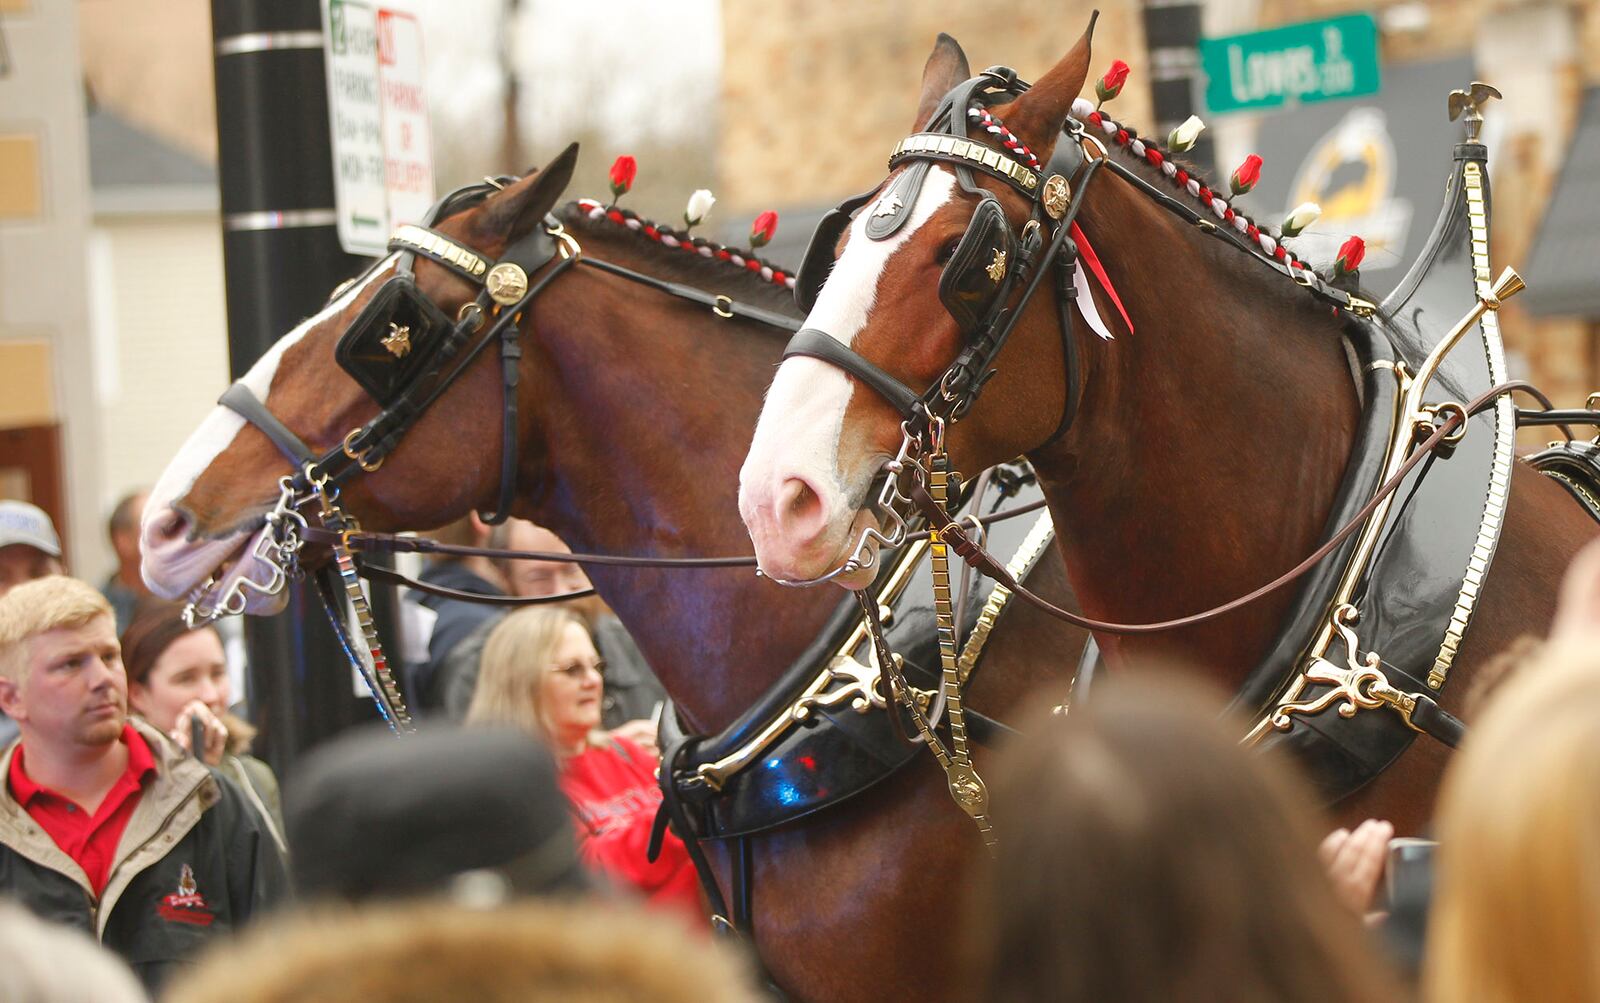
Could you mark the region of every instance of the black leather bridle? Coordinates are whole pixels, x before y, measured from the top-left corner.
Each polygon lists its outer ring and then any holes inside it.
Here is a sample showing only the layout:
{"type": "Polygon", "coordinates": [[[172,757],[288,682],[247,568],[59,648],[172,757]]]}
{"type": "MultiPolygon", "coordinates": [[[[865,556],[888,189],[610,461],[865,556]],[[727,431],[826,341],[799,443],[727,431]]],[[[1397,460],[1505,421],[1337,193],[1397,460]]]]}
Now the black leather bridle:
{"type": "Polygon", "coordinates": [[[797,303],[809,312],[832,266],[835,244],[857,213],[899,191],[907,215],[929,164],[953,166],[962,189],[992,203],[995,196],[973,183],[975,170],[1004,182],[1029,202],[1029,216],[1007,242],[1016,249],[1018,278],[971,324],[952,311],[967,340],[938,381],[920,393],[827,333],[807,326],[794,336],[784,354],[819,358],[854,376],[888,402],[904,419],[908,437],[919,435],[931,422],[954,423],[968,414],[988,381],[996,374],[996,360],[1024,310],[1048,274],[1055,272],[1066,385],[1062,417],[1043,447],[1063,435],[1073,423],[1081,396],[1080,365],[1072,315],[1074,282],[1080,252],[1070,233],[1090,182],[1101,169],[1110,170],[1168,210],[1286,276],[1325,301],[1360,316],[1371,315],[1372,305],[1328,284],[1309,270],[1291,267],[1260,254],[1237,233],[1148,182],[1130,168],[1112,159],[1079,119],[1070,117],[1044,172],[1033,172],[1004,151],[968,138],[968,111],[1012,101],[1030,88],[1011,68],[997,65],[951,89],[921,131],[902,141],[890,157],[889,168],[907,167],[898,178],[844,202],[823,218],[796,278],[797,303]],[[1025,278],[1020,296],[1009,296],[1025,278]]]}
{"type": "MultiPolygon", "coordinates": [[[[578,261],[577,246],[552,217],[509,246],[492,265],[475,252],[433,229],[439,220],[482,202],[513,178],[462,187],[436,203],[421,226],[401,226],[388,243],[395,271],[342,338],[335,357],[382,406],[378,414],[346,435],[342,442],[319,456],[275,416],[245,383],[235,382],[218,400],[261,430],[297,467],[290,485],[300,494],[327,487],[338,488],[358,471],[375,472],[423,413],[496,341],[502,358],[503,408],[501,474],[496,509],[484,517],[489,523],[507,519],[515,497],[518,453],[517,396],[522,348],[518,321],[523,310],[553,280],[578,261]],[[411,350],[422,353],[421,361],[387,385],[373,371],[371,356],[360,352],[387,330],[392,338],[402,326],[387,312],[399,304],[408,319],[423,324],[418,343],[395,356],[393,363],[397,369],[411,350]],[[463,306],[452,323],[415,284],[414,261],[420,254],[480,288],[477,297],[463,306]]],[[[384,268],[388,257],[372,267],[384,268]]]]}
{"type": "MultiPolygon", "coordinates": [[[[185,615],[193,624],[244,611],[248,593],[274,595],[299,574],[298,553],[307,542],[328,544],[338,564],[351,563],[344,588],[356,590],[357,560],[347,545],[360,526],[339,504],[340,488],[359,472],[375,472],[422,415],[492,344],[499,343],[502,362],[503,408],[501,472],[496,507],[484,520],[497,523],[509,516],[517,494],[521,314],[547,286],[574,265],[582,264],[705,307],[721,319],[745,318],[788,333],[800,327],[792,318],[686,284],[666,280],[583,254],[578,243],[551,214],[516,241],[494,262],[434,228],[443,219],[476,206],[517,178],[497,178],[459,189],[436,203],[420,225],[400,226],[388,244],[391,254],[334,292],[334,297],[383,268],[395,270],[341,337],[334,355],[342,367],[380,404],[376,416],[349,431],[339,444],[319,455],[274,414],[246,383],[234,382],[217,401],[256,427],[292,462],[294,472],[280,480],[278,502],[265,514],[266,533],[251,556],[270,571],[265,582],[234,574],[226,588],[213,594],[214,578],[197,587],[185,615]],[[420,254],[480,288],[476,297],[463,305],[452,321],[415,283],[414,262],[420,254]],[[316,502],[315,525],[301,512],[316,502]]],[[[569,172],[576,145],[555,162],[569,172]]]]}
{"type": "MultiPolygon", "coordinates": [[[[1105,159],[1084,156],[1080,142],[1062,143],[1044,173],[1033,171],[1004,152],[967,138],[968,110],[1008,102],[1029,88],[1009,67],[993,67],[950,90],[922,129],[897,145],[888,165],[892,168],[907,168],[889,183],[845,201],[821,222],[796,278],[797,303],[809,311],[832,266],[836,240],[863,207],[888,203],[873,216],[894,212],[899,223],[909,215],[927,172],[934,163],[952,167],[961,188],[981,200],[963,245],[972,239],[977,222],[992,211],[1004,216],[993,193],[975,184],[978,172],[1007,185],[1029,202],[1029,218],[995,247],[1012,256],[997,294],[978,314],[962,316],[960,305],[941,295],[965,337],[964,346],[939,379],[919,393],[826,332],[804,327],[791,341],[784,354],[821,358],[858,378],[891,404],[915,432],[933,418],[953,423],[966,415],[995,371],[994,364],[1029,301],[1053,269],[1061,286],[1060,314],[1069,388],[1057,434],[1069,427],[1078,405],[1078,362],[1070,310],[1077,249],[1069,234],[1087,183],[1105,159]]],[[[869,221],[866,232],[871,239],[883,239],[893,232],[869,221]]],[[[1071,138],[1081,139],[1081,125],[1071,138]]]]}

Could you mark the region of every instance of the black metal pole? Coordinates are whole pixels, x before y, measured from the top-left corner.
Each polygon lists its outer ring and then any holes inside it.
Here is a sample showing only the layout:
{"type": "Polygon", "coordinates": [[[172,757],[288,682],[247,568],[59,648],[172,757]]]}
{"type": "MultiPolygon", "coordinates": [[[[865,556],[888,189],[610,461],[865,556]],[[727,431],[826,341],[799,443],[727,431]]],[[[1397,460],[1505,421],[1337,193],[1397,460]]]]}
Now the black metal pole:
{"type": "MultiPolygon", "coordinates": [[[[321,14],[318,0],[212,0],[218,151],[231,375],[236,379],[300,320],[319,309],[335,283],[362,268],[366,260],[343,252],[337,236],[321,14]]],[[[353,724],[377,718],[371,704],[354,696],[351,674],[311,587],[294,585],[286,610],[275,618],[247,618],[252,714],[261,730],[256,749],[281,775],[301,751],[353,724]]]]}
{"type": "MultiPolygon", "coordinates": [[[[1145,0],[1142,16],[1151,70],[1153,110],[1157,127],[1152,137],[1163,143],[1172,130],[1197,111],[1198,43],[1201,37],[1201,5],[1191,2],[1170,2],[1166,0],[1145,0]]],[[[1208,133],[1203,133],[1194,148],[1182,155],[1208,177],[1214,173],[1215,163],[1214,145],[1208,133]]]]}

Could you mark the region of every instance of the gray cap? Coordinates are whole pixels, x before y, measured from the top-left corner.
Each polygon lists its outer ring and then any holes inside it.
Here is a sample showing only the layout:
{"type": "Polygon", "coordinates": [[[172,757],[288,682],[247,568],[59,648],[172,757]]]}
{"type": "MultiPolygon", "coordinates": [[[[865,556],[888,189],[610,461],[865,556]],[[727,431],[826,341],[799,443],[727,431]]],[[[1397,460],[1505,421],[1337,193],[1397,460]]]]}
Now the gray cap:
{"type": "Polygon", "coordinates": [[[481,870],[500,877],[513,894],[534,895],[588,890],[591,886],[578,862],[571,811],[559,787],[554,759],[543,746],[519,732],[504,729],[436,726],[399,739],[374,726],[342,737],[306,755],[285,785],[286,824],[292,874],[302,896],[356,901],[447,892],[458,875],[481,870]]]}
{"type": "Polygon", "coordinates": [[[48,514],[37,506],[19,500],[0,500],[0,547],[20,544],[30,546],[54,557],[60,557],[62,553],[59,537],[48,514]]]}

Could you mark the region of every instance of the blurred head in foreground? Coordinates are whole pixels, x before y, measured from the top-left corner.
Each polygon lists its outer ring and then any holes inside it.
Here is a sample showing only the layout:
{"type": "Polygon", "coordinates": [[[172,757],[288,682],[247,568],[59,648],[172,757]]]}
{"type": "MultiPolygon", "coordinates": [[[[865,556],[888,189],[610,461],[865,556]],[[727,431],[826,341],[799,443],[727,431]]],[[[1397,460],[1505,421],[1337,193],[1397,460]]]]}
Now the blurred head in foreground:
{"type": "Polygon", "coordinates": [[[324,745],[305,760],[287,784],[286,815],[293,878],[302,897],[356,901],[467,891],[474,903],[489,904],[510,896],[580,891],[589,887],[578,864],[570,810],[557,785],[552,755],[528,736],[510,729],[429,728],[400,740],[377,728],[324,745]]]}
{"type": "Polygon", "coordinates": [[[214,952],[165,996],[165,1003],[390,1003],[453,1000],[502,1003],[757,1003],[743,965],[716,945],[670,921],[611,906],[571,903],[527,902],[503,909],[483,911],[427,901],[322,911],[262,923],[238,942],[214,952]]]}
{"type": "Polygon", "coordinates": [[[1395,991],[1356,917],[1338,902],[1315,854],[1322,828],[1307,785],[1283,762],[1240,745],[1245,726],[1220,716],[1223,704],[1213,693],[1178,675],[1136,674],[1107,680],[1067,714],[1035,721],[998,775],[994,813],[1003,833],[991,884],[983,895],[991,937],[979,976],[990,1000],[1124,1001],[1280,1003],[1394,1000],[1395,991]]]}
{"type": "Polygon", "coordinates": [[[1505,682],[1472,727],[1445,780],[1437,818],[1438,862],[1432,918],[1424,961],[1426,999],[1454,1003],[1514,1003],[1518,1001],[1600,1001],[1600,739],[1600,653],[1589,639],[1569,638],[1550,642],[1505,682]]]}

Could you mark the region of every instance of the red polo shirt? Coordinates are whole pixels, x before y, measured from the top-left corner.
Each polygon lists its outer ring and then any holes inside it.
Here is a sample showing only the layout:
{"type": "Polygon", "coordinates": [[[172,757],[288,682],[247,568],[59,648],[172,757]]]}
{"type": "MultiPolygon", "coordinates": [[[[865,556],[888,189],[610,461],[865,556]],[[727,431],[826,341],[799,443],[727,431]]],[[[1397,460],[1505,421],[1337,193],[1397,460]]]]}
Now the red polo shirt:
{"type": "Polygon", "coordinates": [[[23,747],[18,744],[12,759],[8,778],[11,794],[64,852],[80,865],[98,897],[107,883],[121,837],[140,799],[144,782],[156,773],[154,757],[146,742],[131,725],[125,725],[121,738],[129,752],[127,769],[116,781],[92,816],[81,807],[65,797],[34,782],[25,772],[23,747]]]}

